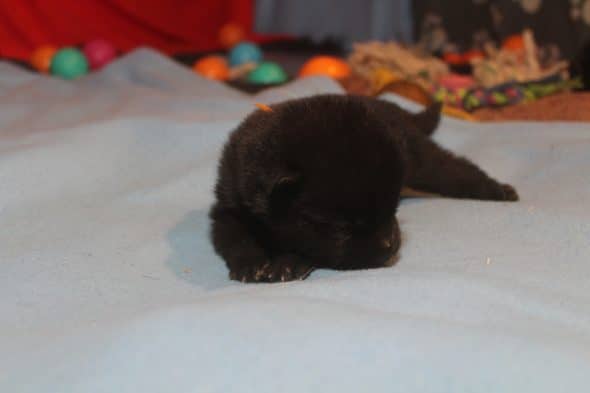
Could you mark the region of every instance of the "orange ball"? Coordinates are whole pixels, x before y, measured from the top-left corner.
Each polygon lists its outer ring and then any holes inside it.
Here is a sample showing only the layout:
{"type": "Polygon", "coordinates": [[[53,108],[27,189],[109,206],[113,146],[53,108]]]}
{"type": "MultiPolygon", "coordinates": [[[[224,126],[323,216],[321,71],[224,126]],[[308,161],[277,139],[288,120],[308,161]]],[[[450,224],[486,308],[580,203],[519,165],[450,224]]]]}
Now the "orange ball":
{"type": "Polygon", "coordinates": [[[509,51],[519,51],[524,50],[524,41],[523,36],[519,34],[515,34],[515,35],[510,36],[505,39],[502,45],[502,48],[509,51]]]}
{"type": "Polygon", "coordinates": [[[464,61],[466,62],[470,62],[471,60],[478,59],[484,59],[485,57],[484,53],[482,51],[476,50],[472,50],[465,52],[462,56],[464,61]]]}
{"type": "Polygon", "coordinates": [[[340,58],[331,56],[315,56],[305,63],[300,70],[299,75],[301,77],[314,76],[318,76],[318,75],[331,77],[335,79],[341,79],[349,76],[351,72],[349,65],[340,58]]]}
{"type": "Polygon", "coordinates": [[[463,56],[461,54],[450,52],[451,53],[446,53],[443,55],[443,59],[447,64],[454,65],[460,65],[465,63],[463,56]]]}
{"type": "Polygon", "coordinates": [[[229,68],[226,59],[220,56],[207,56],[202,58],[195,62],[193,66],[193,70],[204,77],[210,79],[223,81],[229,79],[229,68]]]}
{"type": "Polygon", "coordinates": [[[244,30],[240,25],[233,23],[227,23],[220,29],[218,37],[220,43],[222,47],[228,49],[234,46],[245,39],[245,34],[244,30]]]}
{"type": "Polygon", "coordinates": [[[30,58],[30,64],[37,70],[44,73],[48,73],[50,68],[53,56],[57,52],[57,48],[50,45],[44,45],[34,50],[30,58]]]}

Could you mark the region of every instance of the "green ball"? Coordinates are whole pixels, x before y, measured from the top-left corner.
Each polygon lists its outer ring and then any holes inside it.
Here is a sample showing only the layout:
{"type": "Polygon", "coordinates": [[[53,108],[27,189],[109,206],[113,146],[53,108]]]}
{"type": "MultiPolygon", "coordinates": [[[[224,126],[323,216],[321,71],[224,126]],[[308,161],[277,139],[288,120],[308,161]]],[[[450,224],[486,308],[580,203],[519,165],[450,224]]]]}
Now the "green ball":
{"type": "Polygon", "coordinates": [[[54,56],[51,63],[51,70],[52,74],[59,76],[65,79],[74,79],[87,73],[88,71],[88,62],[82,52],[74,48],[65,48],[58,51],[54,56]]]}
{"type": "Polygon", "coordinates": [[[248,82],[258,84],[275,84],[282,83],[288,80],[288,76],[282,68],[281,66],[273,62],[262,62],[252,71],[248,74],[247,79],[248,82]]]}

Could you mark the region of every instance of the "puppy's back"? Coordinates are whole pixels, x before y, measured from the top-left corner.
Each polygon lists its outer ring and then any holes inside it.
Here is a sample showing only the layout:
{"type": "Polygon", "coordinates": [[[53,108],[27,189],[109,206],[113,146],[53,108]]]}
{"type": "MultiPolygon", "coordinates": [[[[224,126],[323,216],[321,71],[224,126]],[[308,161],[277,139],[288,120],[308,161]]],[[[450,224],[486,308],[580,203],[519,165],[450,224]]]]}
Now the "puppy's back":
{"type": "Polygon", "coordinates": [[[400,126],[409,114],[400,108],[388,103],[386,121],[382,113],[383,107],[375,105],[376,100],[362,97],[339,95],[319,95],[271,105],[272,111],[257,110],[247,117],[232,134],[224,150],[220,165],[220,174],[217,189],[218,199],[230,204],[256,206],[263,204],[264,195],[278,178],[289,172],[304,173],[307,181],[335,194],[368,187],[386,180],[377,178],[382,174],[390,173],[392,168],[398,174],[403,166],[400,148],[405,127],[400,126]]]}

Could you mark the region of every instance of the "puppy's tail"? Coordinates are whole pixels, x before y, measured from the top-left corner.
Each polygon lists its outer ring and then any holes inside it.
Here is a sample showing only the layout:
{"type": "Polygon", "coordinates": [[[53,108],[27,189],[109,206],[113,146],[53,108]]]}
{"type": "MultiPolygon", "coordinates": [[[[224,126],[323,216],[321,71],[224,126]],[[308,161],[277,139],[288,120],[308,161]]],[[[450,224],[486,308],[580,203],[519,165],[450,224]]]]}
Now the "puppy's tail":
{"type": "Polygon", "coordinates": [[[440,102],[432,104],[422,112],[413,115],[413,119],[417,130],[418,130],[425,135],[428,136],[432,135],[436,129],[439,123],[442,104],[440,102]]]}

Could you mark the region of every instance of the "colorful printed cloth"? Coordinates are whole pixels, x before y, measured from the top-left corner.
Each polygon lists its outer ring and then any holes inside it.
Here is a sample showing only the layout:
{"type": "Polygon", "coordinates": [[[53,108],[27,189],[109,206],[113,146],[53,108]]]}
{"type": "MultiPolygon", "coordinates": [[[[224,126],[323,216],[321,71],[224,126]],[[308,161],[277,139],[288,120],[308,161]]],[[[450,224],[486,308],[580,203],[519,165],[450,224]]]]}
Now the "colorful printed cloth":
{"type": "Polygon", "coordinates": [[[565,80],[560,75],[555,75],[542,80],[523,83],[510,83],[499,85],[489,89],[481,88],[475,88],[469,89],[461,88],[453,90],[445,87],[438,87],[433,90],[433,98],[437,101],[469,111],[484,107],[497,107],[516,104],[525,101],[531,101],[555,93],[573,88],[580,87],[581,83],[578,79],[570,80],[565,80]]]}

